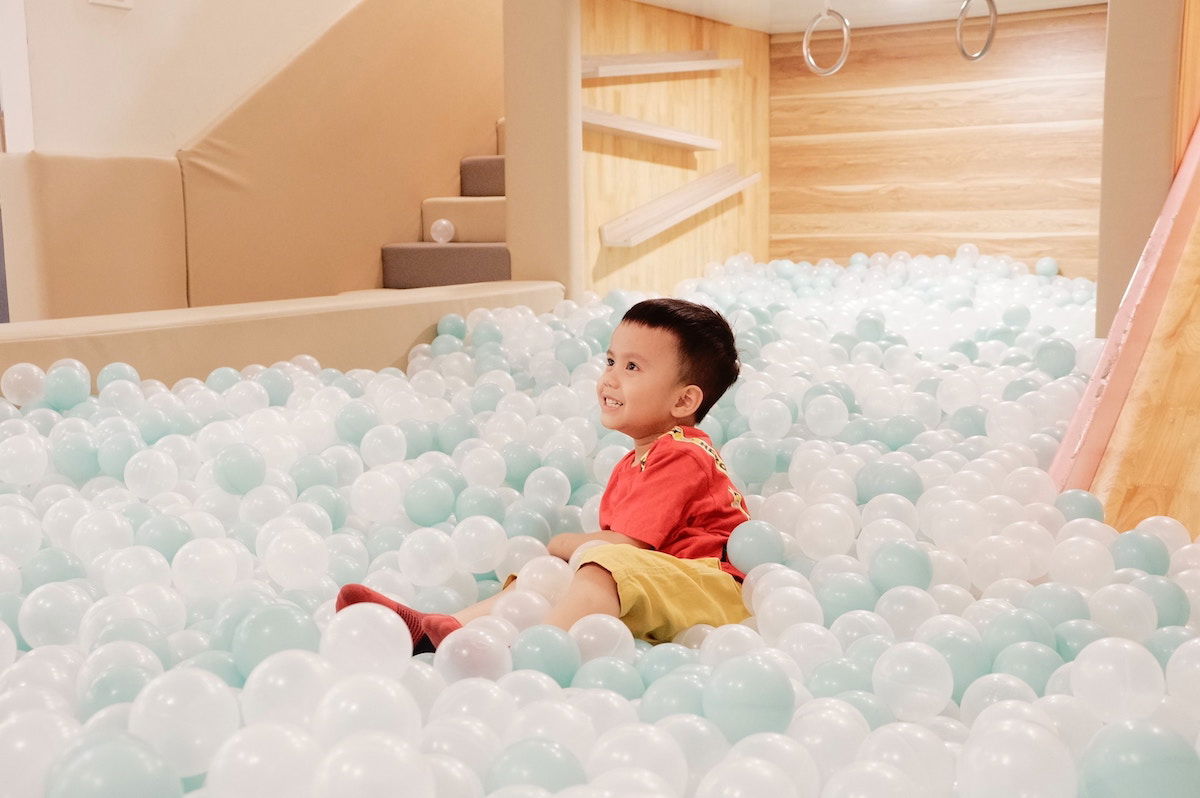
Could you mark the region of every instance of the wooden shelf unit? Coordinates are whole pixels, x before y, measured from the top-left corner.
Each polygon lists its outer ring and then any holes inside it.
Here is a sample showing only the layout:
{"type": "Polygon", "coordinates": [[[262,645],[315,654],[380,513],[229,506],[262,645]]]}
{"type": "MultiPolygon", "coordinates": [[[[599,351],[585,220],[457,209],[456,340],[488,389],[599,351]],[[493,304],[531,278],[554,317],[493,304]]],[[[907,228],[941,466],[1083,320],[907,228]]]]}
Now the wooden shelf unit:
{"type": "Polygon", "coordinates": [[[741,67],[743,61],[739,58],[729,59],[718,58],[714,50],[698,51],[646,53],[615,55],[583,55],[582,60],[581,78],[587,79],[619,77],[728,69],[741,67]]]}
{"type": "Polygon", "coordinates": [[[583,107],[582,112],[583,128],[694,150],[719,150],[722,144],[719,140],[671,127],[608,112],[593,108],[583,107]]]}
{"type": "Polygon", "coordinates": [[[734,165],[730,164],[659,197],[601,226],[601,238],[604,245],[612,247],[633,247],[674,226],[761,180],[760,172],[743,177],[734,165]]]}

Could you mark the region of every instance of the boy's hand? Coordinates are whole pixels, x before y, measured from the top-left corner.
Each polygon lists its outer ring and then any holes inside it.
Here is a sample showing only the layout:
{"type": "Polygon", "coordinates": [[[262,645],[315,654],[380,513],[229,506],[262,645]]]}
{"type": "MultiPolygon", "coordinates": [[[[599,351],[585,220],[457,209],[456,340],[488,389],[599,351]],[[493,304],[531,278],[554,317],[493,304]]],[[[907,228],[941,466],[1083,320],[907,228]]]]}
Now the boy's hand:
{"type": "Polygon", "coordinates": [[[630,537],[611,531],[600,531],[591,533],[563,533],[553,537],[547,547],[550,555],[569,561],[576,549],[587,542],[600,541],[617,544],[626,544],[645,549],[651,548],[648,544],[630,537]]]}

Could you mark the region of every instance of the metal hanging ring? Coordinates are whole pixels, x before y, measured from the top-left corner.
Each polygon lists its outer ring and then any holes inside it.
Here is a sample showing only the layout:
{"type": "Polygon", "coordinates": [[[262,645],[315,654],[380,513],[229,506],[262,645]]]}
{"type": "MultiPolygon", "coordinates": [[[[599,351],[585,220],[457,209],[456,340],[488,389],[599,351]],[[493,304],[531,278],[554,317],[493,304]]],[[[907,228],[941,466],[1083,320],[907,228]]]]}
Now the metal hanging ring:
{"type": "Polygon", "coordinates": [[[829,76],[840,70],[844,65],[850,52],[851,36],[850,24],[846,17],[837,11],[828,9],[816,15],[806,30],[803,41],[803,56],[810,71],[820,76],[829,76]],[[811,39],[818,25],[826,19],[833,19],[839,23],[842,35],[842,48],[838,59],[831,67],[823,68],[818,65],[813,57],[811,50],[811,39]]]}
{"type": "Polygon", "coordinates": [[[967,51],[964,41],[963,29],[972,0],[963,0],[956,23],[956,42],[961,54],[968,60],[975,61],[983,57],[989,50],[993,42],[997,26],[998,17],[997,10],[994,0],[986,0],[988,8],[989,22],[987,37],[981,49],[974,53],[967,51]]]}

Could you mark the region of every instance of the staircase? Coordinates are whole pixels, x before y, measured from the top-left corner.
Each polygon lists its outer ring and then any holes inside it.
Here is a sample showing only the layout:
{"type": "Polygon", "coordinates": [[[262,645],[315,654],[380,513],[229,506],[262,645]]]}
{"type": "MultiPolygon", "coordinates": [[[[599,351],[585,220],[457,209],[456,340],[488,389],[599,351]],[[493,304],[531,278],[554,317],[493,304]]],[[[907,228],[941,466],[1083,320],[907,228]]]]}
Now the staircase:
{"type": "Polygon", "coordinates": [[[382,249],[383,287],[398,289],[460,284],[511,279],[511,264],[506,242],[506,212],[504,158],[504,119],[497,123],[497,155],[464,157],[460,163],[460,196],[428,198],[422,202],[422,242],[386,244],[382,249]],[[431,227],[437,219],[449,219],[456,230],[453,240],[447,243],[436,243],[431,233],[431,227]]]}

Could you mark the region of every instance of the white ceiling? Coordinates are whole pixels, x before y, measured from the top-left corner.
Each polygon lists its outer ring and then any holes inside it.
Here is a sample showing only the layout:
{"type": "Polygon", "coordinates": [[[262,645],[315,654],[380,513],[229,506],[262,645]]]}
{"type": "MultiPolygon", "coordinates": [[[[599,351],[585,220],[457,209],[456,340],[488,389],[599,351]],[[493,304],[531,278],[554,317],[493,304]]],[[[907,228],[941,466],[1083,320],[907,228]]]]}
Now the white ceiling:
{"type": "MultiPolygon", "coordinates": [[[[746,28],[771,33],[803,32],[817,13],[824,10],[826,0],[637,0],[648,4],[676,10],[746,28]]],[[[958,15],[963,0],[829,0],[830,7],[846,16],[853,28],[859,28],[953,19],[958,15]]],[[[1005,14],[1054,8],[1100,4],[1107,0],[996,0],[998,13],[1005,14]]],[[[969,16],[979,16],[986,13],[986,0],[972,0],[969,16]]],[[[832,27],[832,23],[827,21],[821,27],[832,27]]]]}

